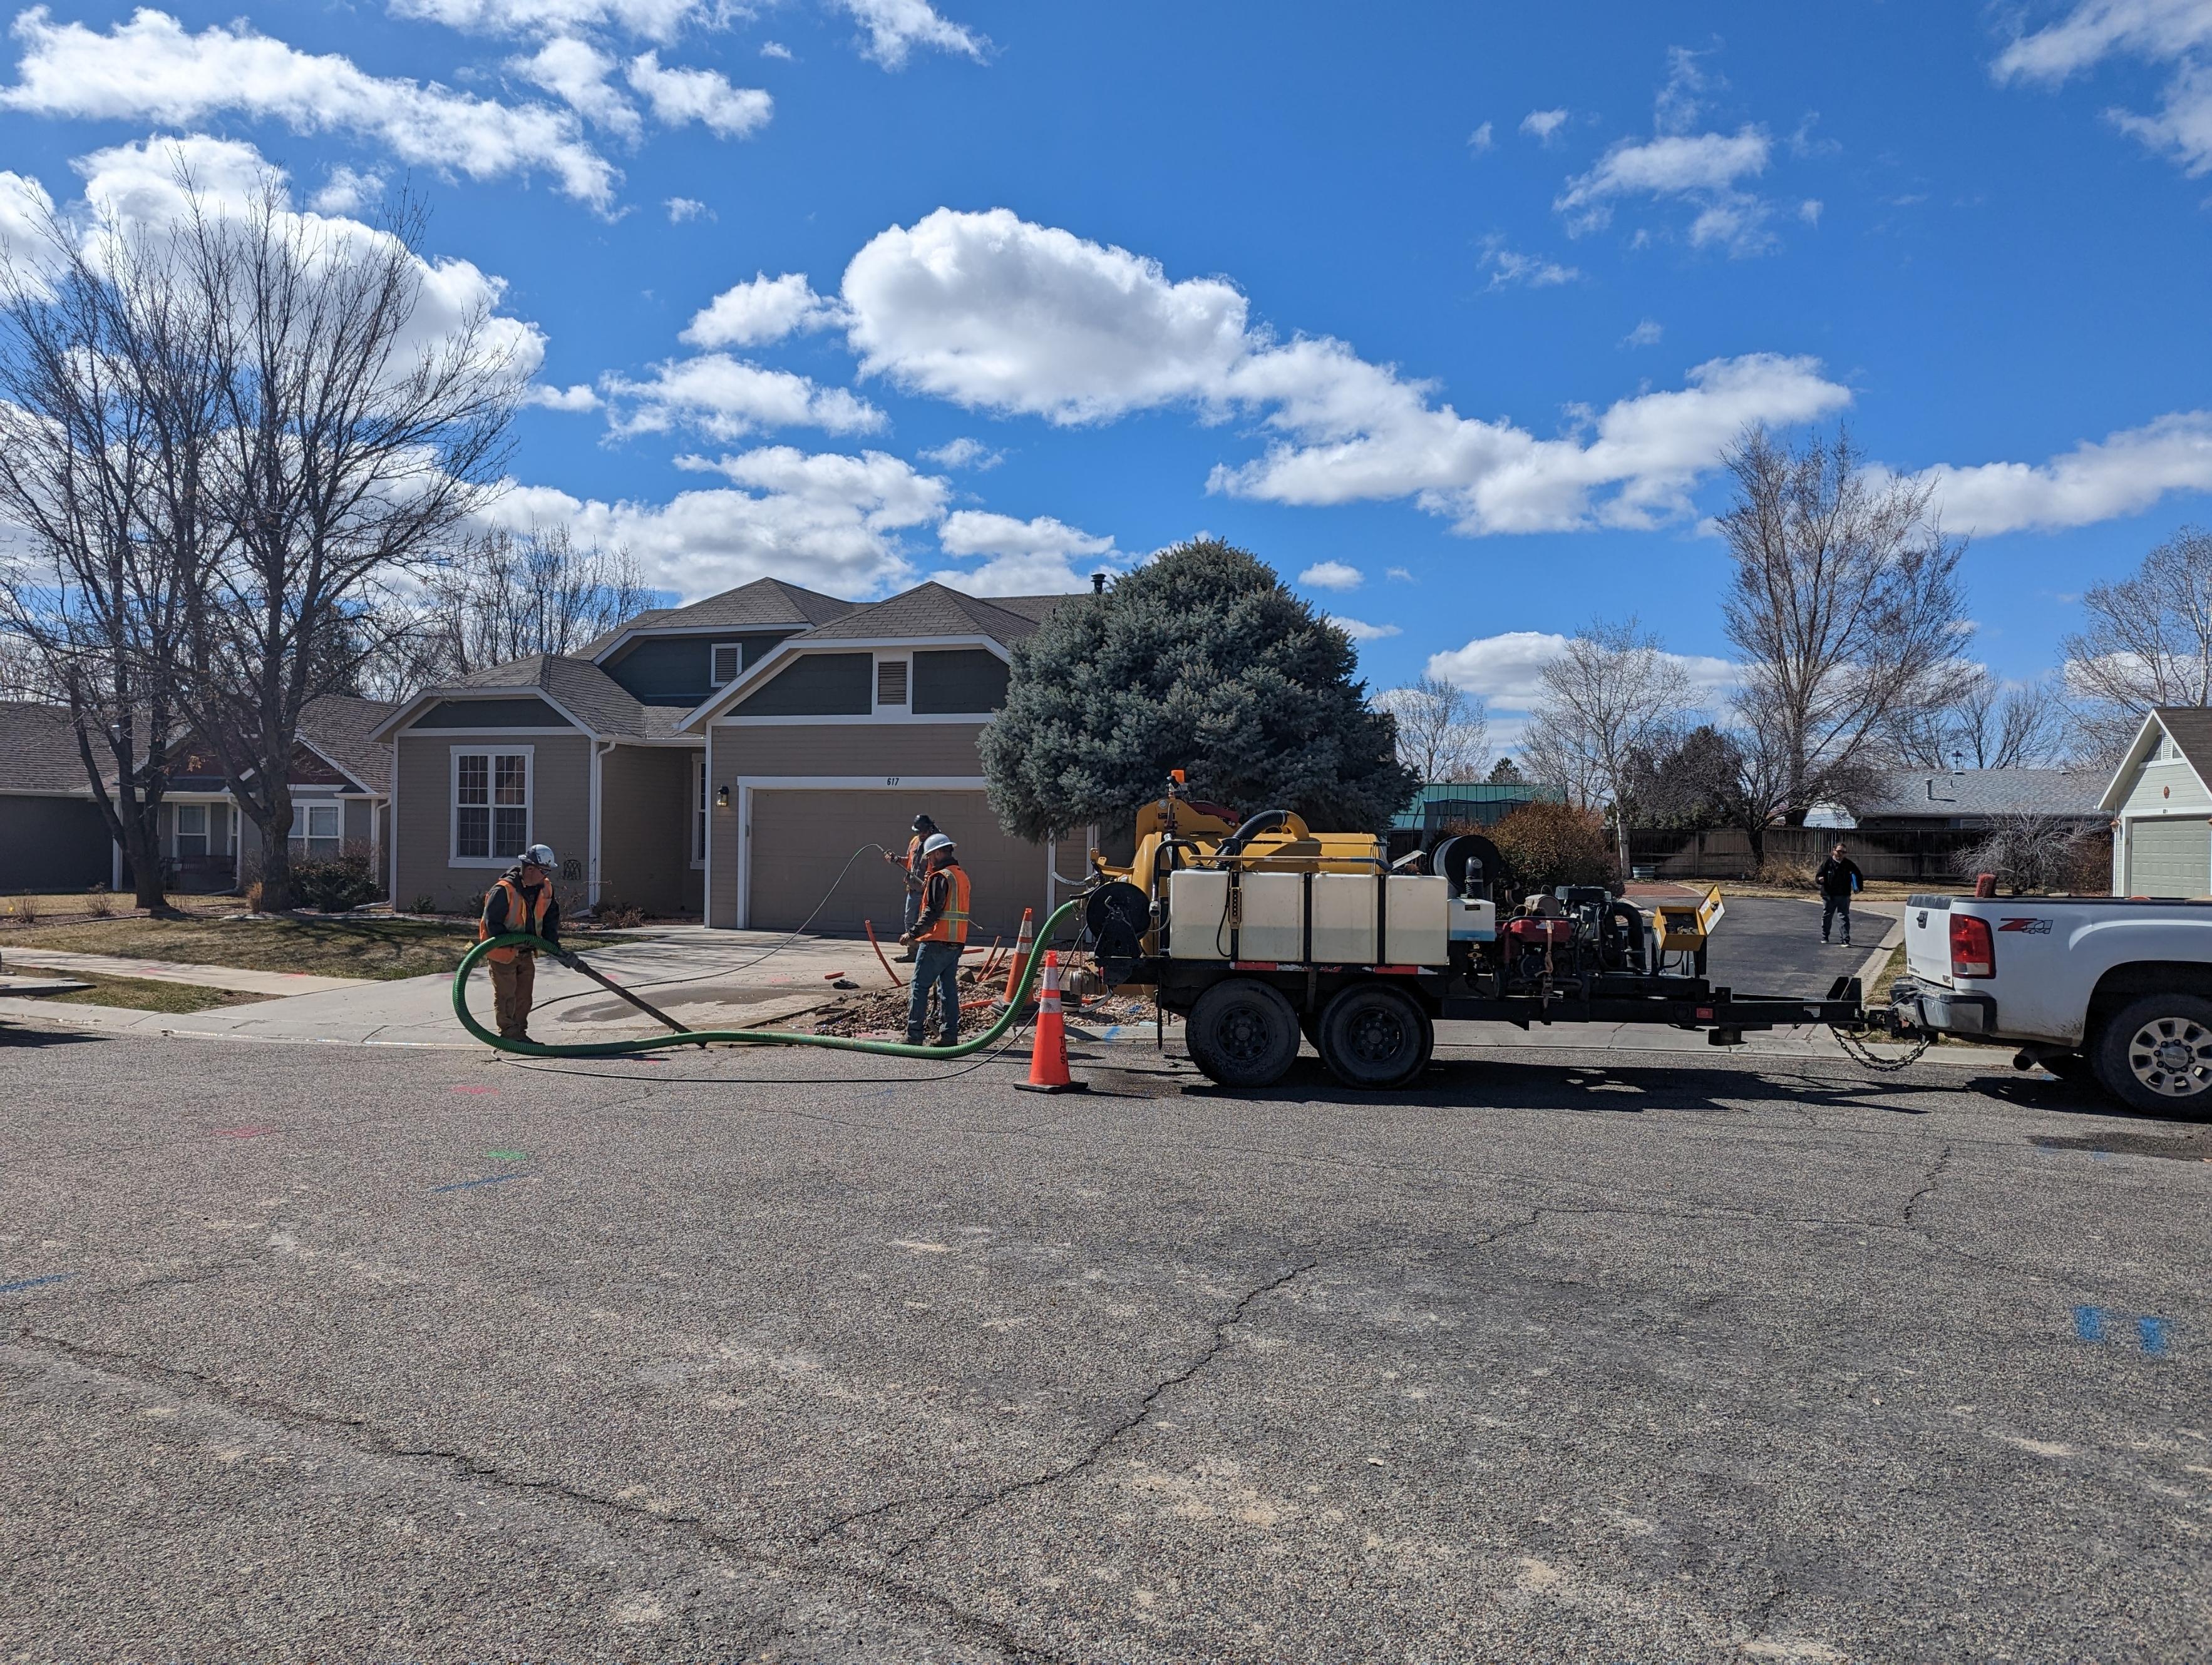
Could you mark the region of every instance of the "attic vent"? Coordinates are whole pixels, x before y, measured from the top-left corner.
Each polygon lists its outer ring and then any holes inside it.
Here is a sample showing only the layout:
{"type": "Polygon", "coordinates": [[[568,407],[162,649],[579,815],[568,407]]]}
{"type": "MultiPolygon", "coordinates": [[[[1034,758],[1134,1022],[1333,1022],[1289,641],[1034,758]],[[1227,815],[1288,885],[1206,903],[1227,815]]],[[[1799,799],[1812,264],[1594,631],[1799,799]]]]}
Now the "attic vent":
{"type": "Polygon", "coordinates": [[[741,667],[741,646],[737,643],[721,643],[712,646],[711,653],[710,685],[719,688],[736,680],[741,667]]]}
{"type": "Polygon", "coordinates": [[[877,661],[877,690],[876,702],[878,706],[903,706],[908,702],[908,661],[902,659],[881,659],[877,661]]]}

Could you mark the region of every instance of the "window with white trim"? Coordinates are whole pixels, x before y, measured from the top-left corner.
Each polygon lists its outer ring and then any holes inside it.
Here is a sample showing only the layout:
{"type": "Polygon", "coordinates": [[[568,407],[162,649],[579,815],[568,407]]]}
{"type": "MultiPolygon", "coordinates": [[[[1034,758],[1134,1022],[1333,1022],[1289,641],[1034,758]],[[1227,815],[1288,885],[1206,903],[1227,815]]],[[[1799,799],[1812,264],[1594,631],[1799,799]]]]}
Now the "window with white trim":
{"type": "Polygon", "coordinates": [[[692,762],[692,797],[694,807],[690,863],[693,867],[702,867],[705,862],[708,834],[708,773],[705,753],[702,752],[694,756],[692,762]]]}
{"type": "Polygon", "coordinates": [[[173,854],[179,860],[206,857],[210,853],[209,829],[209,806],[204,803],[178,803],[173,807],[173,854]]]}
{"type": "Polygon", "coordinates": [[[710,687],[720,688],[737,679],[742,669],[742,644],[738,642],[714,643],[710,649],[710,687]]]}
{"type": "Polygon", "coordinates": [[[503,865],[514,860],[531,842],[532,809],[532,750],[528,748],[455,748],[453,753],[451,860],[457,864],[503,865]]]}
{"type": "Polygon", "coordinates": [[[289,838],[291,854],[309,860],[325,860],[339,855],[343,844],[343,806],[337,802],[295,802],[289,838]]]}

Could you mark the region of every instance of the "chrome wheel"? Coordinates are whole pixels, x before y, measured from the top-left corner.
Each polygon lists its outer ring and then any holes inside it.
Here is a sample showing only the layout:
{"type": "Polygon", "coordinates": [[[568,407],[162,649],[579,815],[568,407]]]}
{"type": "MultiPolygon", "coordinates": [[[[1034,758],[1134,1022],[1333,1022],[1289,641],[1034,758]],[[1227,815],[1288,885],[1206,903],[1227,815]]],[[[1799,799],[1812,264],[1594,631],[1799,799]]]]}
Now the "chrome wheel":
{"type": "Polygon", "coordinates": [[[2147,1091],[2169,1099],[2191,1098],[2212,1089],[2212,1029],[2186,1017],[2160,1017],[2139,1026],[2130,1038],[2126,1048],[2127,1064],[2133,1076],[2147,1091]]]}

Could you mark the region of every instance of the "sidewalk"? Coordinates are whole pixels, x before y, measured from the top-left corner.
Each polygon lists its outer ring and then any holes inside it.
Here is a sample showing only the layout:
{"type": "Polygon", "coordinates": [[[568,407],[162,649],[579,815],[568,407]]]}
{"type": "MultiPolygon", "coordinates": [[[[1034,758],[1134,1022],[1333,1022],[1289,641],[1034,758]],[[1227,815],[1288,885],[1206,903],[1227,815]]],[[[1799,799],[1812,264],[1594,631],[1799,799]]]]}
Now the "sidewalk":
{"type": "Polygon", "coordinates": [[[0,951],[7,965],[53,969],[87,976],[119,978],[178,983],[228,991],[282,997],[373,987],[377,980],[267,971],[39,948],[5,947],[0,951]]]}

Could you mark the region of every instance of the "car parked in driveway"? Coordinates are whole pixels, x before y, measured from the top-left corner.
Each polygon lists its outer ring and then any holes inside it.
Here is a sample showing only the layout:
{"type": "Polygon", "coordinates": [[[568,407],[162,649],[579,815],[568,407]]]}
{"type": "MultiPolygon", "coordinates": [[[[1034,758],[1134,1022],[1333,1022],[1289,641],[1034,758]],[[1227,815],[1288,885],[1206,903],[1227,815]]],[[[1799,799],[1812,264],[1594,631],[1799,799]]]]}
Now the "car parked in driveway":
{"type": "Polygon", "coordinates": [[[1917,894],[1908,899],[1905,915],[1906,969],[1892,987],[1892,1015],[1901,1030],[2017,1045],[2019,1066],[2043,1066],[2059,1074],[2091,1076],[2131,1108],[2154,1114],[2212,1116],[2212,900],[2100,897],[1988,897],[1917,894]]]}

